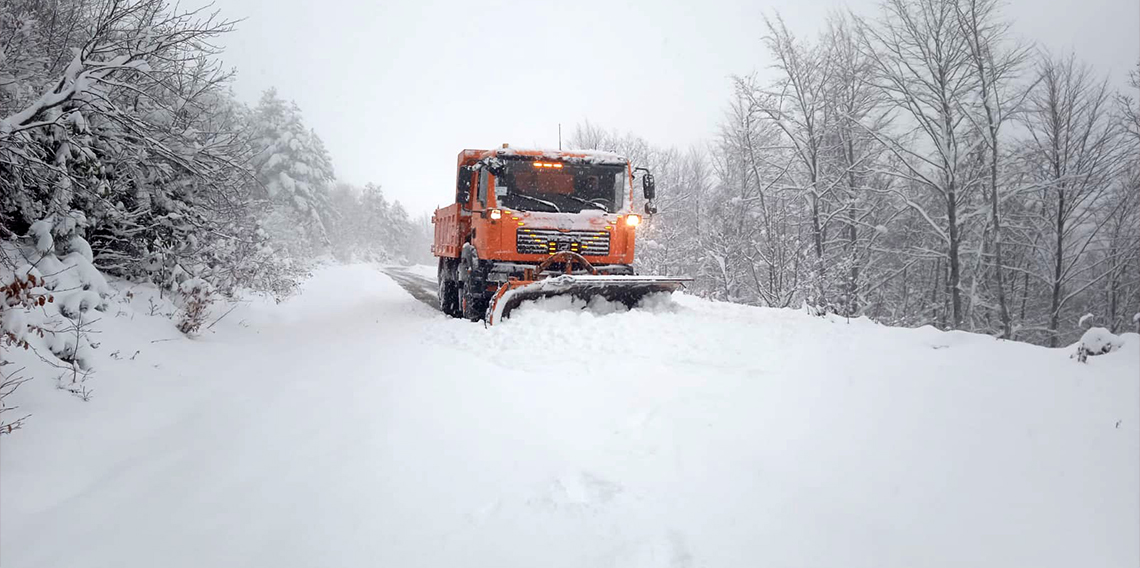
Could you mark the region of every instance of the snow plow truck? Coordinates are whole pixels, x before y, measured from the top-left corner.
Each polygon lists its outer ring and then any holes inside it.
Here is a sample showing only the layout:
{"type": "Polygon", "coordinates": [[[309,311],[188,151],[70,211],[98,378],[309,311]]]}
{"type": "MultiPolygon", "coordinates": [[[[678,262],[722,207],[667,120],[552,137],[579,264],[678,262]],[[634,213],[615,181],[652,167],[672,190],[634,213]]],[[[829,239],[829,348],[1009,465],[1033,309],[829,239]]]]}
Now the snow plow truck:
{"type": "Polygon", "coordinates": [[[438,257],[438,309],[450,316],[496,324],[524,301],[567,294],[588,301],[598,296],[631,307],[650,293],[675,291],[690,279],[637,275],[633,268],[636,234],[643,217],[634,211],[634,173],[641,171],[646,216],[654,213],[655,184],[651,173],[644,168],[633,168],[627,158],[610,152],[513,149],[506,144],[494,150],[464,150],[459,153],[454,203],[437,209],[432,218],[434,229],[433,255],[438,257]]]}

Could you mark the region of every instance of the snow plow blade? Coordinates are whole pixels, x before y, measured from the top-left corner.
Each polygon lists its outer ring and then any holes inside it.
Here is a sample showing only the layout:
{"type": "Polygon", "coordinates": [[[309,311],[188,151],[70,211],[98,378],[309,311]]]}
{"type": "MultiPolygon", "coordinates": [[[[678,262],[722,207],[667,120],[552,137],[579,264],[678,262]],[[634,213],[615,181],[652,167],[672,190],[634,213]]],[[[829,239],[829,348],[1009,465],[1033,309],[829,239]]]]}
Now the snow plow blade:
{"type": "Polygon", "coordinates": [[[525,281],[516,280],[502,284],[496,292],[488,309],[487,322],[490,326],[509,317],[510,312],[526,301],[550,297],[568,295],[587,301],[595,297],[600,297],[632,307],[648,294],[677,291],[692,278],[637,276],[564,274],[539,280],[525,281]]]}

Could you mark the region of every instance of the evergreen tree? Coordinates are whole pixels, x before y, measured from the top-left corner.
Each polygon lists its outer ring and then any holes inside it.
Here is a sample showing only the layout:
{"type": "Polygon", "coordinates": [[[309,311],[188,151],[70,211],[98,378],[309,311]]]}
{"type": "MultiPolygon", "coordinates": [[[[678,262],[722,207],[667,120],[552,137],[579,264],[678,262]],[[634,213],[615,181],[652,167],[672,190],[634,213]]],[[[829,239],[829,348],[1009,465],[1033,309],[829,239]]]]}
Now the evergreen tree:
{"type": "Polygon", "coordinates": [[[326,250],[329,243],[328,225],[332,220],[332,207],[330,197],[330,186],[334,178],[331,160],[319,136],[304,125],[300,109],[293,103],[282,100],[274,89],[269,89],[262,96],[252,115],[252,124],[254,144],[258,151],[252,160],[257,179],[264,188],[271,205],[264,223],[272,236],[281,242],[293,257],[310,258],[326,250]]]}

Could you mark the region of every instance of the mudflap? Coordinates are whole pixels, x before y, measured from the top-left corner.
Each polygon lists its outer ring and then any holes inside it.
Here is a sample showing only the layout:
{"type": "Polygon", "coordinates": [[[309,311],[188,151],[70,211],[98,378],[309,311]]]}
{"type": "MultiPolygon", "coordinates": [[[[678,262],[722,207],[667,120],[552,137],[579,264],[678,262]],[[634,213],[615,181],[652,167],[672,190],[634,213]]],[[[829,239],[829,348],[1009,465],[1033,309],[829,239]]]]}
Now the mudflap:
{"type": "Polygon", "coordinates": [[[630,308],[647,295],[655,293],[676,291],[693,280],[689,278],[642,276],[589,275],[574,275],[566,274],[535,281],[512,281],[501,285],[494,295],[487,312],[486,323],[492,325],[510,317],[510,312],[526,301],[549,297],[568,295],[587,301],[600,296],[610,301],[621,302],[630,308]]]}

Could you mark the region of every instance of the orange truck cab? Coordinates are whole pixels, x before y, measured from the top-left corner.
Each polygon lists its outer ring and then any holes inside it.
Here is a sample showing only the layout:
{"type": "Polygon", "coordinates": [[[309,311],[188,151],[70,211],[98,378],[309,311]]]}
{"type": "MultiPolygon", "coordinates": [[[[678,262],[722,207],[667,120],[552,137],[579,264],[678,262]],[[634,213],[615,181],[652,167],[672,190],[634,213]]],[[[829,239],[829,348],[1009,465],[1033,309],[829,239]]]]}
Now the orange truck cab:
{"type": "MultiPolygon", "coordinates": [[[[564,270],[558,263],[543,262],[566,256],[585,259],[595,275],[633,275],[636,230],[643,218],[632,211],[634,170],[626,158],[609,152],[532,150],[513,149],[504,144],[502,148],[490,150],[463,150],[458,157],[454,203],[436,210],[433,216],[434,234],[432,252],[438,259],[439,302],[441,311],[454,317],[481,318],[497,288],[510,281],[542,277],[533,272],[540,265],[553,271],[564,270]]],[[[647,213],[653,213],[654,183],[647,169],[642,181],[647,213]]]]}

